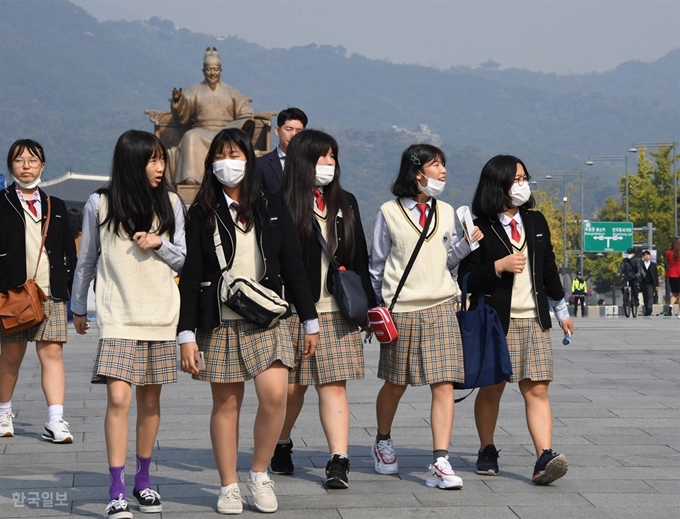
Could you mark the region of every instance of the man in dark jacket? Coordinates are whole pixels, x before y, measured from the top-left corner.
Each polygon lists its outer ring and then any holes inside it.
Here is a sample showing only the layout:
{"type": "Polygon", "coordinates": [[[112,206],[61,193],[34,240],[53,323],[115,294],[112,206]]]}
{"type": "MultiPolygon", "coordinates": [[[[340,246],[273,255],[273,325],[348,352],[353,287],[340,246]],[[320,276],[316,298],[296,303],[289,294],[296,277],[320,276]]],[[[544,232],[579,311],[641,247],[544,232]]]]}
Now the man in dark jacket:
{"type": "Polygon", "coordinates": [[[630,283],[633,301],[636,306],[639,304],[639,299],[638,295],[639,291],[638,282],[642,275],[642,270],[639,262],[635,255],[635,251],[633,248],[629,248],[626,255],[622,261],[618,271],[619,276],[623,278],[622,293],[624,292],[626,283],[630,283]]]}
{"type": "Polygon", "coordinates": [[[643,274],[641,281],[641,288],[644,304],[644,315],[648,316],[652,315],[653,304],[655,292],[659,291],[659,281],[657,264],[651,260],[651,254],[649,250],[643,250],[643,261],[641,266],[643,274]]]}

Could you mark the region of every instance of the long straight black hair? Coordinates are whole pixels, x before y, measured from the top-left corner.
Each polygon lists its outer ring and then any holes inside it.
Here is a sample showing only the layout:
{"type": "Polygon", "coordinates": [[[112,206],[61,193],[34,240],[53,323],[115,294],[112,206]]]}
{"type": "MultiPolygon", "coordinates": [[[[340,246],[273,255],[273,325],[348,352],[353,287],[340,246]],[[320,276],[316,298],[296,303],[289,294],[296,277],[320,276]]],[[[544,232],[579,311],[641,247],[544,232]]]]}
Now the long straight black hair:
{"type": "MultiPolygon", "coordinates": [[[[253,226],[255,213],[262,210],[263,204],[256,169],[256,162],[255,155],[251,140],[245,132],[236,128],[228,128],[219,132],[213,139],[204,163],[205,170],[201,185],[192,206],[200,206],[205,216],[210,233],[214,232],[216,219],[214,211],[219,200],[225,203],[223,192],[223,186],[213,173],[213,163],[217,154],[235,147],[241,150],[246,156],[245,176],[240,186],[240,197],[239,204],[246,221],[246,229],[250,230],[253,226]]],[[[262,217],[261,221],[265,224],[267,220],[262,217]]],[[[229,157],[227,153],[223,153],[225,157],[229,157]]]]}
{"type": "Polygon", "coordinates": [[[323,188],[323,196],[327,206],[327,218],[326,225],[329,247],[337,241],[335,220],[337,215],[341,209],[343,218],[345,257],[349,263],[353,260],[355,250],[354,233],[355,218],[347,196],[340,184],[341,171],[338,156],[338,144],[332,136],[319,130],[307,129],[298,133],[291,139],[287,150],[281,188],[281,192],[286,202],[296,224],[304,255],[308,258],[311,245],[316,239],[313,227],[313,193],[316,187],[316,166],[320,157],[324,156],[331,150],[335,158],[335,172],[333,180],[323,188]]]}
{"type": "Polygon", "coordinates": [[[172,240],[175,232],[175,218],[169,194],[171,190],[165,174],[157,187],[152,188],[147,177],[146,168],[152,157],[167,159],[167,151],[159,139],[149,132],[137,130],[128,130],[119,137],[114,150],[110,182],[97,192],[108,196],[108,212],[100,225],[106,226],[117,234],[121,231],[131,238],[137,232],[152,232],[160,236],[167,232],[172,240]],[[154,221],[157,217],[157,222],[154,228],[154,221]]]}

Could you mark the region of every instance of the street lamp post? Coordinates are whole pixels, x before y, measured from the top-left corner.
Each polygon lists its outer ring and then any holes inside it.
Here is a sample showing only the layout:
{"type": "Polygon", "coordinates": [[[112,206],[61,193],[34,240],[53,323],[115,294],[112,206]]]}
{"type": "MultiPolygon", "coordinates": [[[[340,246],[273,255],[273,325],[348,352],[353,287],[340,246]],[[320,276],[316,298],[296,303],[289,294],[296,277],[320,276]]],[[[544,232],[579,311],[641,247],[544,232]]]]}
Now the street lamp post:
{"type": "Polygon", "coordinates": [[[593,166],[594,162],[605,161],[625,161],[625,196],[626,200],[625,207],[625,212],[626,222],[630,221],[629,214],[629,185],[628,162],[628,158],[626,154],[621,156],[605,156],[589,157],[585,164],[589,166],[593,166]]]}
{"type": "Polygon", "coordinates": [[[638,153],[638,147],[654,147],[658,148],[663,147],[668,147],[673,149],[673,156],[672,160],[673,166],[674,190],[673,202],[674,208],[674,236],[678,236],[678,193],[677,188],[678,184],[677,179],[676,154],[676,147],[678,142],[675,141],[671,142],[649,143],[633,143],[628,151],[632,153],[638,153]]]}
{"type": "MultiPolygon", "coordinates": [[[[565,175],[574,175],[578,174],[580,177],[580,203],[581,207],[580,209],[581,213],[580,222],[581,229],[580,230],[580,272],[585,275],[584,268],[584,230],[583,226],[584,216],[584,181],[583,170],[566,170],[564,171],[549,171],[548,176],[552,174],[565,175]]],[[[565,190],[565,197],[566,195],[566,188],[565,190]]]]}

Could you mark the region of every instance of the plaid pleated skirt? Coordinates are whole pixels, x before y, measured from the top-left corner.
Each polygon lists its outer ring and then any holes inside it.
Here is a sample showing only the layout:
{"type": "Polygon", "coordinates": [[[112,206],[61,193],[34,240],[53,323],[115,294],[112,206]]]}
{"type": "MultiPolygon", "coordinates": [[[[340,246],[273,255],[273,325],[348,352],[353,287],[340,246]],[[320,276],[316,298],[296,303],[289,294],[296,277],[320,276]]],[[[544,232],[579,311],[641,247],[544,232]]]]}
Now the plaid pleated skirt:
{"type": "Polygon", "coordinates": [[[146,341],[126,339],[104,338],[99,340],[91,380],[92,384],[105,384],[108,377],[125,381],[131,384],[140,386],[173,383],[177,381],[177,340],[167,341],[146,341]]]}
{"type": "Polygon", "coordinates": [[[254,378],[279,359],[289,369],[294,367],[294,354],[290,335],[287,328],[280,322],[272,328],[265,329],[255,324],[242,320],[224,320],[219,327],[213,330],[198,330],[196,336],[199,350],[204,353],[206,369],[191,377],[197,380],[219,383],[228,383],[243,382],[254,378]]]}
{"type": "Polygon", "coordinates": [[[286,320],[286,324],[290,331],[296,356],[296,365],[289,375],[289,383],[295,383],[301,385],[311,385],[326,384],[332,382],[364,378],[364,358],[362,341],[360,332],[357,326],[352,324],[339,312],[319,313],[319,341],[315,354],[310,358],[302,359],[304,344],[304,331],[297,314],[286,320]]]}
{"type": "Polygon", "coordinates": [[[418,311],[391,314],[399,335],[395,341],[380,346],[380,356],[378,370],[378,377],[394,384],[418,386],[444,382],[462,382],[464,378],[464,366],[461,335],[457,319],[455,315],[453,299],[433,307],[418,311]]]}
{"type": "Polygon", "coordinates": [[[10,334],[5,334],[0,330],[0,343],[16,343],[44,341],[49,342],[63,343],[67,341],[67,305],[65,301],[59,301],[49,298],[47,301],[41,303],[45,318],[42,323],[21,332],[10,334]]]}
{"type": "Polygon", "coordinates": [[[511,360],[513,373],[508,382],[517,382],[524,379],[529,379],[533,381],[553,381],[553,363],[552,346],[549,331],[541,329],[537,318],[511,318],[508,332],[506,337],[511,360]]]}

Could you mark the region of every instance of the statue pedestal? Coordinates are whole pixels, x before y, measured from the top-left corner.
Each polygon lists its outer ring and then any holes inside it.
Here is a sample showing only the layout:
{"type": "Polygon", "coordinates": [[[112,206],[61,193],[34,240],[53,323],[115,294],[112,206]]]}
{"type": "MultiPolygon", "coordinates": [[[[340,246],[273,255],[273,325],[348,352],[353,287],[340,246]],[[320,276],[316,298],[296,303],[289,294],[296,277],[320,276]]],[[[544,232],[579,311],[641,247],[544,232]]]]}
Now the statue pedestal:
{"type": "Polygon", "coordinates": [[[191,185],[177,185],[176,188],[178,194],[185,205],[188,206],[192,203],[201,185],[195,184],[191,185]]]}

